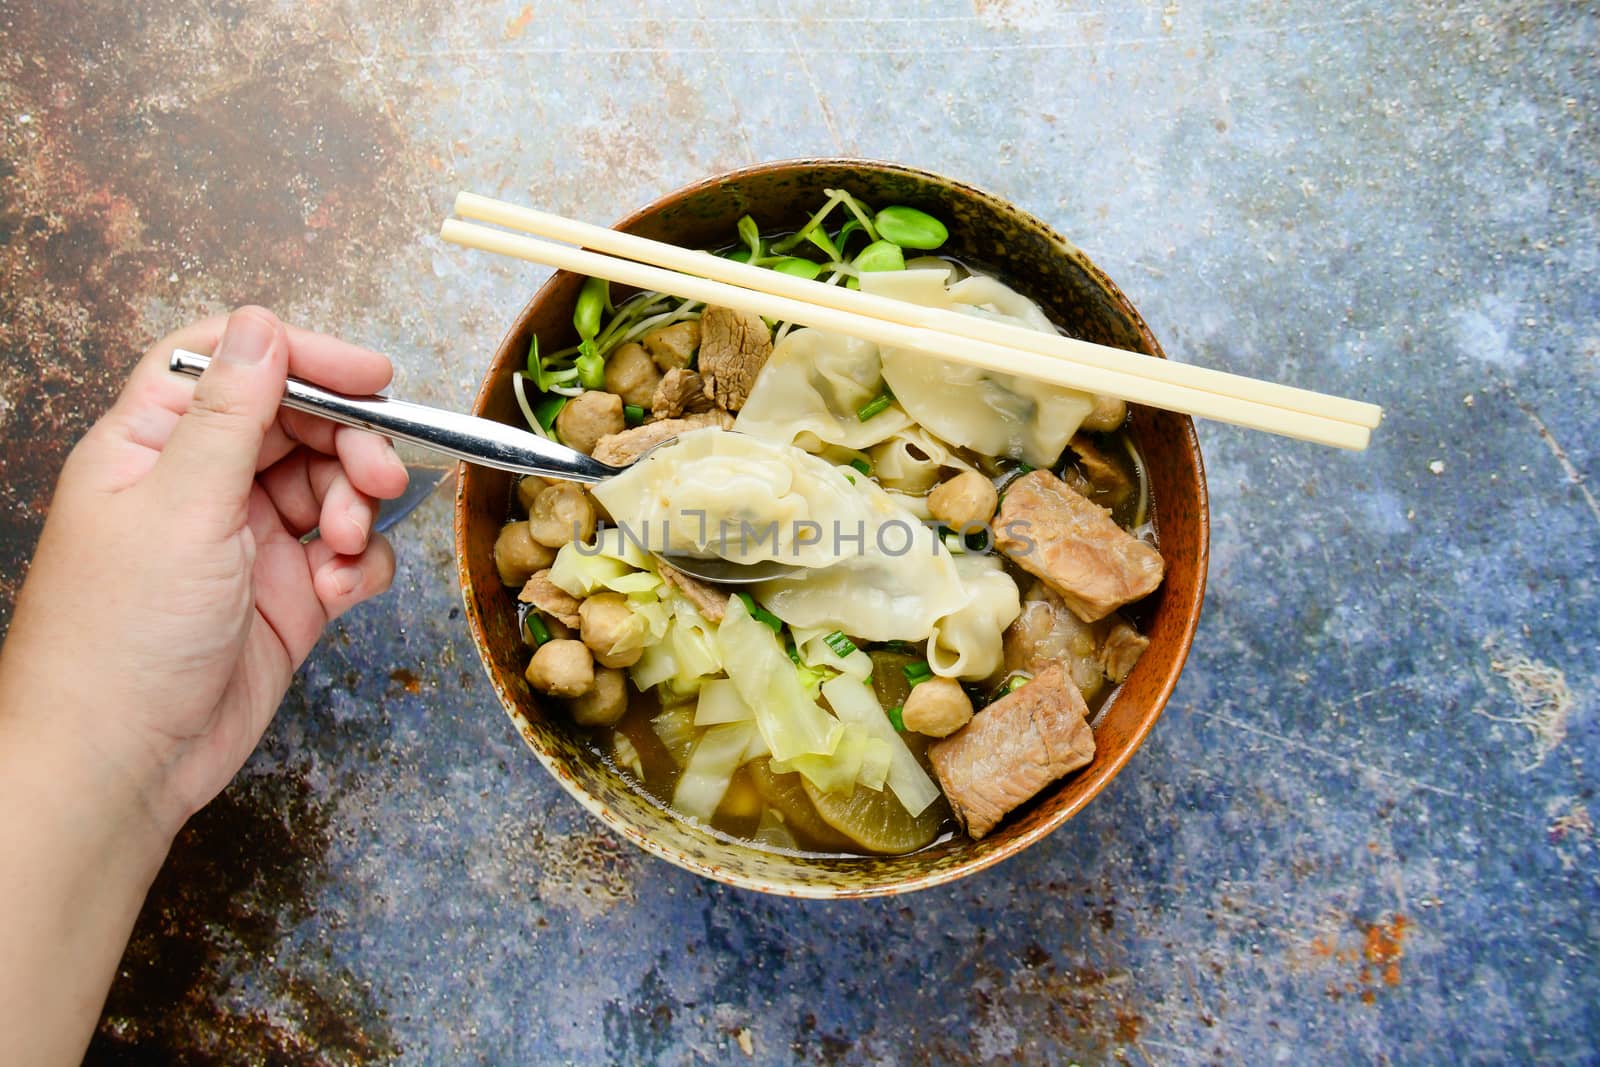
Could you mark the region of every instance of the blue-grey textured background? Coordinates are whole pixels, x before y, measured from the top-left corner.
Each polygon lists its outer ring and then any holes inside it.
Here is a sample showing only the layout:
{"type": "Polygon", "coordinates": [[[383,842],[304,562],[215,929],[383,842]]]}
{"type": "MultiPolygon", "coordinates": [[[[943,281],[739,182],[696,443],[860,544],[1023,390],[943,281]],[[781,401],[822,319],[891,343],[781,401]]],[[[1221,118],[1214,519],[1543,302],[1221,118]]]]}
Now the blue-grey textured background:
{"type": "Polygon", "coordinates": [[[1128,770],[1079,818],[1022,857],[947,889],[866,904],[808,905],[723,889],[630,850],[590,822],[525,752],[485,684],[457,608],[447,494],[435,496],[395,536],[401,568],[393,593],[347,618],[314,657],[242,780],[182,838],[137,934],[90,1059],[160,1062],[1016,1062],[1593,1061],[1600,1022],[1600,880],[1594,762],[1600,755],[1600,505],[1594,485],[1600,390],[1600,17],[1576,3],[958,2],[658,5],[246,0],[0,3],[0,311],[0,565],[6,617],[63,453],[151,338],[191,317],[248,299],[393,355],[403,396],[464,407],[500,333],[543,274],[444,246],[432,235],[455,190],[470,188],[605,222],[692,178],[767,158],[846,153],[917,164],[992,189],[1036,213],[1083,246],[1130,295],[1173,357],[1378,401],[1390,412],[1370,451],[1356,456],[1203,424],[1214,533],[1210,593],[1189,667],[1164,717],[1128,770]]]}

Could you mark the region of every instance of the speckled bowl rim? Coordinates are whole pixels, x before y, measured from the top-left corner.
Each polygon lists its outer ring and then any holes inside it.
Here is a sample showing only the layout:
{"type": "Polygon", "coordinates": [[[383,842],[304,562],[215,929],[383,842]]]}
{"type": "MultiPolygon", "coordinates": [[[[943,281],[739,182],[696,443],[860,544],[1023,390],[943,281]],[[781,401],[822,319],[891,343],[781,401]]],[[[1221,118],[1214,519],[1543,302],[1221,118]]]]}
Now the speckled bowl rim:
{"type": "MultiPolygon", "coordinates": [[[[466,547],[468,514],[466,464],[457,471],[454,525],[458,578],[467,618],[480,661],[502,705],[528,747],[568,794],[610,829],[647,852],[681,868],[720,883],[773,895],[810,899],[854,899],[901,894],[944,885],[986,869],[1042,840],[1082,810],[1130,761],[1164,710],[1187,660],[1199,621],[1207,582],[1209,551],[1209,502],[1203,460],[1192,420],[1179,416],[1180,438],[1194,461],[1196,476],[1196,580],[1191,603],[1184,606],[1179,642],[1167,674],[1155,688],[1156,698],[1130,732],[1127,747],[1104,763],[1092,765],[1076,799],[996,849],[976,854],[969,860],[921,875],[878,884],[848,885],[779,882],[706,863],[663,844],[620,818],[576,781],[557,754],[547,749],[519,709],[514,695],[494,668],[486,634],[471,596],[466,547]]],[[[1080,264],[1133,327],[1150,355],[1167,358],[1142,316],[1110,278],[1079,249],[1034,215],[985,190],[929,171],[890,162],[847,157],[804,157],[760,163],[716,174],[669,191],[613,224],[620,231],[693,195],[748,178],[805,167],[847,166],[878,170],[916,180],[943,184],[1000,212],[1011,214],[1080,264]]],[[[473,412],[483,411],[492,384],[492,369],[536,308],[562,280],[561,271],[545,281],[513,319],[474,397],[473,412]]]]}

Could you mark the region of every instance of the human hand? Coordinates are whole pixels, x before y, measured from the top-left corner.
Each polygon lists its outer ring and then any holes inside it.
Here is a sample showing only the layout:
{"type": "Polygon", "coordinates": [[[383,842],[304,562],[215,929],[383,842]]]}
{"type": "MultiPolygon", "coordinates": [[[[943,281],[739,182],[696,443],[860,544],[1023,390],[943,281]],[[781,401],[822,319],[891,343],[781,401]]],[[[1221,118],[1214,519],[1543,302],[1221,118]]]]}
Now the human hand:
{"type": "Polygon", "coordinates": [[[89,431],[67,460],[0,662],[0,699],[27,693],[32,716],[46,715],[110,773],[137,787],[158,830],[169,835],[228,782],[249,755],[327,621],[389,586],[395,568],[391,549],[371,528],[378,498],[396,497],[406,486],[406,470],[385,439],[278,407],[287,372],[352,395],[374,393],[388,384],[392,370],[386,358],[334,339],[283,326],[264,309],[246,308],[175,333],[149,350],[111,410],[89,431]],[[197,383],[172,375],[166,365],[174,346],[206,351],[217,347],[211,366],[197,383]],[[316,527],[321,537],[302,546],[299,538],[316,527]]]}

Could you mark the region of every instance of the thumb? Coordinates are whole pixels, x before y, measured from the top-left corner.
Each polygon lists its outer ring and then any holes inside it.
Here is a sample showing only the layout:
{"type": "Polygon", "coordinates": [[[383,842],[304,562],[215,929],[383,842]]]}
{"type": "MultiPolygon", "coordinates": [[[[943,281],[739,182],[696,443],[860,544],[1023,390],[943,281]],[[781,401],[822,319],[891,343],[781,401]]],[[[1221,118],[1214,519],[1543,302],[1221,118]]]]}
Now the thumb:
{"type": "Polygon", "coordinates": [[[209,365],[198,380],[189,407],[177,423],[157,463],[157,472],[184,497],[202,500],[218,514],[242,517],[250,494],[265,433],[274,422],[283,394],[287,370],[287,337],[283,326],[273,314],[259,307],[244,307],[231,314],[209,365]]]}

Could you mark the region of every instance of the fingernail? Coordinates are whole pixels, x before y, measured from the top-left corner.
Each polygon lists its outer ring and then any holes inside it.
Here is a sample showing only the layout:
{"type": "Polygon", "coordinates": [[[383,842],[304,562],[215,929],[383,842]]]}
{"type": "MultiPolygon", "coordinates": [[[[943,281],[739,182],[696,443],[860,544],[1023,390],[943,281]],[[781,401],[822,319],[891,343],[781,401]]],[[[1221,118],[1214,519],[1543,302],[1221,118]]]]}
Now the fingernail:
{"type": "Polygon", "coordinates": [[[373,511],[367,504],[358,501],[349,505],[347,509],[347,517],[356,529],[365,537],[373,519],[373,511]]]}
{"type": "Polygon", "coordinates": [[[348,596],[358,588],[362,579],[362,572],[358,566],[342,566],[332,572],[330,578],[337,596],[348,596]]]}
{"type": "Polygon", "coordinates": [[[405,464],[391,446],[387,452],[386,457],[387,464],[393,468],[398,469],[406,478],[409,483],[409,473],[405,464]]]}
{"type": "Polygon", "coordinates": [[[213,357],[222,362],[240,365],[257,365],[265,358],[273,343],[276,335],[276,325],[260,312],[242,311],[231,315],[213,357]]]}

